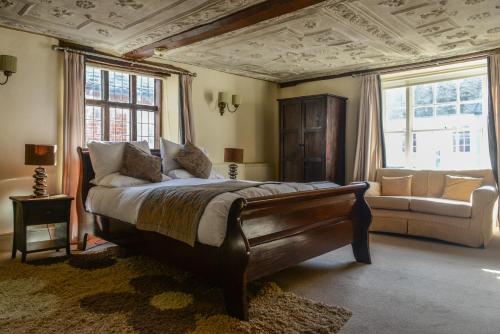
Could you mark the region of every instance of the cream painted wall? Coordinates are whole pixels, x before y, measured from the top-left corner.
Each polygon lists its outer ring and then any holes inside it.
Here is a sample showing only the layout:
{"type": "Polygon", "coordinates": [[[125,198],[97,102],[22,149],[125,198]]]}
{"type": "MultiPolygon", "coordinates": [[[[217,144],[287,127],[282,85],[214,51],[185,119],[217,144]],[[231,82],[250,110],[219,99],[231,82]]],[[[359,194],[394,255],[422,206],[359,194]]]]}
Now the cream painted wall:
{"type": "MultiPolygon", "coordinates": [[[[252,167],[246,168],[245,177],[252,179],[266,180],[277,178],[276,170],[278,162],[278,108],[277,104],[278,84],[230,74],[204,68],[183,64],[170,63],[198,74],[193,83],[193,94],[194,124],[196,136],[196,144],[207,149],[212,160],[215,164],[220,165],[223,161],[224,147],[236,147],[244,149],[244,162],[248,164],[252,163],[252,167]],[[233,113],[226,112],[222,117],[217,108],[217,96],[219,91],[226,91],[232,94],[239,94],[242,98],[242,103],[237,112],[233,113]]],[[[178,100],[179,92],[178,76],[174,75],[166,79],[166,98],[165,105],[167,113],[163,123],[163,132],[164,136],[176,141],[178,137],[178,100]]]]}
{"type": "Polygon", "coordinates": [[[287,98],[301,96],[329,93],[346,97],[348,98],[347,106],[346,131],[346,181],[349,182],[352,180],[356,142],[360,94],[361,78],[345,77],[336,79],[317,81],[305,83],[290,87],[282,88],[279,91],[279,98],[287,98]]]}
{"type": "MultiPolygon", "coordinates": [[[[60,55],[50,49],[51,45],[56,44],[57,40],[32,34],[0,28],[0,54],[12,55],[18,57],[18,69],[6,85],[0,86],[0,151],[2,155],[0,159],[0,234],[12,232],[12,205],[8,197],[12,195],[23,195],[30,194],[33,181],[32,177],[34,166],[24,166],[24,144],[30,143],[47,144],[58,144],[58,128],[60,113],[60,78],[62,66],[60,55]]],[[[60,174],[57,167],[48,167],[49,181],[49,192],[53,193],[59,191],[58,187],[60,174]]],[[[3,72],[0,77],[3,82],[3,72]]]]}

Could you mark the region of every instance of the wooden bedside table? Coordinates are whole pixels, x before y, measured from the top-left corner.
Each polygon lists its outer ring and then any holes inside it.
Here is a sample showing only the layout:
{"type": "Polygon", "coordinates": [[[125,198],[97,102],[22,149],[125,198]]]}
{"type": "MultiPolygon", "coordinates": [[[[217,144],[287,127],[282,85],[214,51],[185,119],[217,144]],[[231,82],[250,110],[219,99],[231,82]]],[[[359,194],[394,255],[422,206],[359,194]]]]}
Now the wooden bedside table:
{"type": "Polygon", "coordinates": [[[26,262],[26,255],[30,253],[65,248],[67,255],[70,255],[70,239],[69,235],[70,219],[70,212],[72,197],[65,195],[52,195],[54,196],[36,198],[31,196],[14,196],[8,197],[13,201],[14,219],[14,234],[12,252],[12,258],[14,259],[18,250],[22,252],[22,262],[26,262]],[[57,235],[55,239],[32,242],[27,242],[27,227],[37,225],[46,225],[48,224],[66,224],[64,235],[57,235]]]}

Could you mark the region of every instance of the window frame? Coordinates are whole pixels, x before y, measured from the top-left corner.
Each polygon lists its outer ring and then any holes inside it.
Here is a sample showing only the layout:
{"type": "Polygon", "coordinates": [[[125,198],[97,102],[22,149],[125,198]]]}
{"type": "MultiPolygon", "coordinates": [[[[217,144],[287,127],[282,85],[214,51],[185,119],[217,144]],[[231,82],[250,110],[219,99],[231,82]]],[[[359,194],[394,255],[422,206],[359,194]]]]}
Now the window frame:
{"type": "MultiPolygon", "coordinates": [[[[101,107],[101,141],[109,141],[110,137],[110,109],[115,108],[130,109],[130,141],[137,141],[137,118],[138,112],[143,110],[155,113],[155,122],[154,149],[159,149],[160,145],[162,118],[162,101],[163,89],[162,80],[145,73],[134,73],[128,72],[118,69],[113,69],[103,68],[87,62],[85,66],[84,90],[87,82],[86,77],[86,71],[87,67],[92,67],[101,71],[101,100],[92,99],[86,98],[84,91],[85,107],[85,111],[87,106],[101,107]],[[109,71],[125,73],[129,75],[129,103],[109,101],[109,71]],[[137,76],[154,77],[154,105],[137,104],[137,76]]],[[[85,146],[87,145],[87,137],[85,139],[86,117],[84,117],[83,137],[85,146]]]]}
{"type": "MultiPolygon", "coordinates": [[[[451,117],[460,117],[473,114],[461,112],[461,106],[469,104],[482,103],[482,117],[487,117],[488,109],[488,85],[487,74],[483,71],[475,71],[464,74],[457,73],[453,75],[436,77],[426,81],[421,81],[401,80],[400,77],[398,82],[386,82],[382,81],[382,121],[384,124],[390,120],[390,114],[385,111],[389,108],[385,92],[386,90],[399,88],[404,90],[405,99],[406,103],[405,108],[405,118],[400,120],[405,124],[400,129],[392,128],[388,129],[384,126],[383,136],[390,135],[401,135],[403,138],[403,153],[405,163],[401,166],[394,166],[390,165],[391,168],[412,168],[410,165],[414,155],[418,149],[414,144],[414,136],[418,137],[418,133],[423,133],[444,130],[440,128],[424,129],[415,129],[414,124],[415,120],[426,117],[415,117],[415,109],[419,107],[432,107],[433,111],[432,118],[451,117]],[[482,95],[480,99],[462,100],[460,94],[461,85],[465,79],[481,77],[482,81],[481,86],[482,95]],[[455,81],[456,87],[456,100],[453,102],[437,102],[437,83],[455,81]],[[433,103],[429,105],[416,105],[414,102],[414,96],[413,87],[428,84],[433,85],[433,103]],[[437,114],[438,107],[444,105],[454,105],[456,110],[454,114],[437,114]]],[[[456,132],[465,131],[469,132],[468,146],[469,151],[454,150],[458,146],[453,145],[452,149],[454,153],[471,153],[477,145],[476,141],[472,135],[472,130],[468,128],[449,128],[454,142],[460,139],[454,135],[456,132]]],[[[441,169],[437,166],[430,169],[441,169]]],[[[483,127],[483,131],[488,129],[483,127]]],[[[443,162],[440,160],[439,166],[443,162]]]]}

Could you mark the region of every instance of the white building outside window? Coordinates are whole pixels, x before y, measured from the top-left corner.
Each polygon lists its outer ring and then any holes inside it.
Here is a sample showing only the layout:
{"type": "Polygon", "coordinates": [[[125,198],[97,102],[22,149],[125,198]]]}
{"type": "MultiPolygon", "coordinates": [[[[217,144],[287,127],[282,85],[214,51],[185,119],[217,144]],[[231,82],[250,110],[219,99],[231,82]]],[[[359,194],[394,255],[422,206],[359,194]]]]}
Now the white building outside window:
{"type": "Polygon", "coordinates": [[[383,100],[383,120],[387,167],[397,167],[427,169],[469,169],[490,168],[487,126],[488,102],[487,71],[485,60],[477,61],[382,76],[383,100]]]}

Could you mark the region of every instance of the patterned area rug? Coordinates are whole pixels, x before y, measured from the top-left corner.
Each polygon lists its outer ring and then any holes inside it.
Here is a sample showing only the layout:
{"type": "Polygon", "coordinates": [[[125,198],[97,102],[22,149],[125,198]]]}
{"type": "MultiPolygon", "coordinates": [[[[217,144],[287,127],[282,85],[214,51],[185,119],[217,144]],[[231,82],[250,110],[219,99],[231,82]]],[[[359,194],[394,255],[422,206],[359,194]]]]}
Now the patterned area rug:
{"type": "Polygon", "coordinates": [[[194,279],[185,273],[174,270],[146,257],[118,258],[109,250],[104,252],[79,255],[73,255],[70,259],[50,258],[46,260],[24,264],[14,261],[0,268],[0,327],[3,333],[186,333],[194,334],[221,333],[337,333],[351,316],[351,312],[342,308],[314,302],[283,291],[274,283],[259,283],[251,285],[250,321],[242,322],[225,315],[223,298],[220,290],[194,279]]]}

